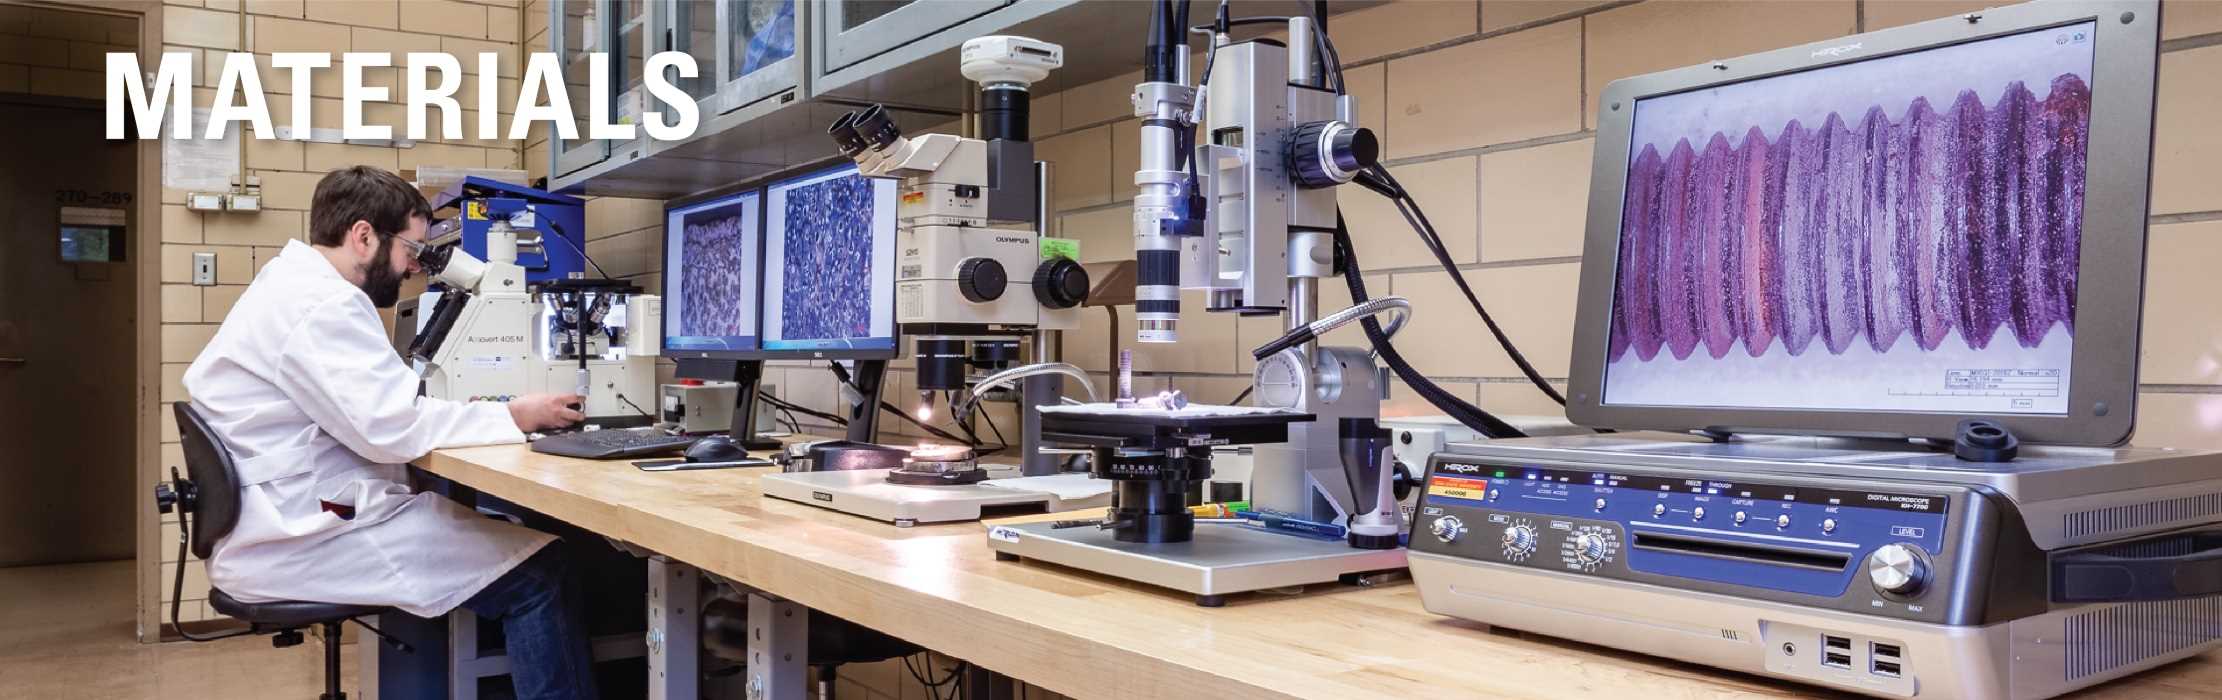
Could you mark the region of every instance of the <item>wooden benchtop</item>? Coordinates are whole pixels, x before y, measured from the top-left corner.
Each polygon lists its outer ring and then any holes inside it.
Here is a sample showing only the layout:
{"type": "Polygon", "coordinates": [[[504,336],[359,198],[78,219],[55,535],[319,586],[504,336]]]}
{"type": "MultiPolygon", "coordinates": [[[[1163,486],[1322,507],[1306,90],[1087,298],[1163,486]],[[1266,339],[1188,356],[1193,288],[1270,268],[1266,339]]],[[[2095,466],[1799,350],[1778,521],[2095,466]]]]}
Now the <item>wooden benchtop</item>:
{"type": "MultiPolygon", "coordinates": [[[[759,495],[757,481],[769,468],[646,473],[623,461],[587,461],[540,454],[516,445],[438,451],[415,463],[426,471],[598,533],[644,547],[725,577],[1050,690],[1078,698],[1300,698],[1415,697],[1627,698],[1832,696],[1821,689],[1516,632],[1426,613],[1408,581],[1372,587],[1316,586],[1299,595],[1231,595],[1226,608],[1200,609],[1189,595],[1043,564],[995,561],[979,522],[906,528],[759,495]]],[[[2212,697],[2222,685],[2222,664],[2211,654],[2100,688],[2096,696],[2141,698],[2212,697]]]]}

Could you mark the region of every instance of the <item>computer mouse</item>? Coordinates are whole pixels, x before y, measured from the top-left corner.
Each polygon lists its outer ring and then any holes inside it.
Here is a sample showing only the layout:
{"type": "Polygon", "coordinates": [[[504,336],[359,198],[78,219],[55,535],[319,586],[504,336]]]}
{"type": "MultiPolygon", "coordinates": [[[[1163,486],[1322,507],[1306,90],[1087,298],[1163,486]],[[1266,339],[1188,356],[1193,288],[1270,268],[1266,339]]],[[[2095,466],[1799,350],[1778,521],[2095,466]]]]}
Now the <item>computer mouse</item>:
{"type": "Polygon", "coordinates": [[[685,449],[684,458],[687,462],[729,462],[747,459],[749,455],[744,448],[736,444],[727,436],[719,435],[701,438],[685,449]]]}

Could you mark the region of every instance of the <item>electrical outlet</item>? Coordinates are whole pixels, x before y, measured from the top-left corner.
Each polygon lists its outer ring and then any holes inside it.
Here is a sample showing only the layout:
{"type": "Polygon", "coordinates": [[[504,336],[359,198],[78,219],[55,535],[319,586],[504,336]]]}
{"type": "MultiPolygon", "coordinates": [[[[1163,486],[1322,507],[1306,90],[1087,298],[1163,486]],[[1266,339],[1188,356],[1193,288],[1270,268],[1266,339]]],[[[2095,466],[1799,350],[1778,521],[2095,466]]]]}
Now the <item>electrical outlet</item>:
{"type": "Polygon", "coordinates": [[[198,252],[193,254],[192,263],[192,284],[196,286],[214,286],[217,282],[217,267],[216,252],[198,252]]]}

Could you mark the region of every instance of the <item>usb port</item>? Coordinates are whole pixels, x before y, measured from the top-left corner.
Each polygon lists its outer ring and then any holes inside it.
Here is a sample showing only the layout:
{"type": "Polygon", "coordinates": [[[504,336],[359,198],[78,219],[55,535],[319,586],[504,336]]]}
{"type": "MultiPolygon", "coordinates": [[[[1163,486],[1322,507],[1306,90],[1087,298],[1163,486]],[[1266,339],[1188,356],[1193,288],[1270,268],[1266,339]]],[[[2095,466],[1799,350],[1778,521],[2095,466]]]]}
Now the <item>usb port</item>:
{"type": "Polygon", "coordinates": [[[1828,635],[1824,635],[1824,646],[1826,650],[1850,652],[1852,648],[1852,643],[1850,639],[1846,637],[1828,635]]]}
{"type": "Polygon", "coordinates": [[[1901,676],[1901,664],[1895,661],[1886,661],[1874,658],[1871,662],[1871,670],[1874,675],[1896,678],[1901,676]]]}
{"type": "Polygon", "coordinates": [[[1896,659],[1901,657],[1901,649],[1899,645],[1882,643],[1871,643],[1871,656],[1896,659]]]}
{"type": "Polygon", "coordinates": [[[1848,653],[1830,652],[1825,652],[1823,664],[1825,666],[1848,669],[1851,667],[1851,657],[1848,653]]]}

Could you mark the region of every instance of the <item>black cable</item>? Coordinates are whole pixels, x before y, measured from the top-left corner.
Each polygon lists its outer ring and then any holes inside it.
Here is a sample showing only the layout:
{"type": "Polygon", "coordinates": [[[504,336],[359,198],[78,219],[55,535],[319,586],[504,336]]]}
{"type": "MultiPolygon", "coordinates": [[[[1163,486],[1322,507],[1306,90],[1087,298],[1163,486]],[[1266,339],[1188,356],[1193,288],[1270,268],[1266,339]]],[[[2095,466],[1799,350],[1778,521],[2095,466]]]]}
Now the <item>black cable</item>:
{"type": "Polygon", "coordinates": [[[1245,387],[1236,397],[1229,402],[1230,405],[1240,405],[1242,401],[1249,397],[1252,393],[1254,389],[1254,385],[1249,387],[1245,387]]]}
{"type": "Polygon", "coordinates": [[[1377,165],[1370,170],[1396,194],[1391,200],[1397,203],[1399,209],[1465,296],[1495,339],[1529,381],[1554,402],[1562,406],[1566,403],[1565,399],[1533,366],[1517,348],[1480,302],[1463,275],[1449,256],[1434,228],[1416,202],[1386,168],[1377,165]]]}
{"type": "MultiPolygon", "coordinates": [[[[1397,350],[1376,318],[1366,316],[1360,323],[1370,343],[1383,362],[1408,386],[1439,410],[1460,423],[1492,439],[1526,436],[1520,430],[1470,403],[1451,395],[1415,369],[1397,350]]],[[[1364,303],[1371,299],[1365,290],[1361,268],[1344,219],[1339,211],[1333,238],[1336,254],[1344,261],[1343,273],[1354,303],[1364,303]]]]}
{"type": "Polygon", "coordinates": [[[619,400],[651,420],[655,420],[656,416],[643,409],[623,395],[621,392],[615,395],[619,400]]]}
{"type": "Polygon", "coordinates": [[[584,261],[595,269],[596,273],[605,279],[614,279],[597,263],[586,252],[583,248],[583,243],[572,242],[560,225],[551,218],[546,221],[557,237],[579,254],[584,261]]]}
{"type": "Polygon", "coordinates": [[[178,548],[178,570],[173,579],[173,588],[171,598],[171,621],[174,629],[184,639],[196,642],[208,642],[254,634],[256,630],[251,624],[248,629],[238,630],[205,637],[197,636],[189,632],[183,627],[180,614],[184,568],[189,562],[186,558],[187,544],[191,538],[190,518],[184,511],[183,493],[179,493],[180,499],[177,506],[181,533],[178,548]]]}
{"type": "Polygon", "coordinates": [[[795,413],[799,413],[824,420],[832,421],[837,425],[846,426],[847,421],[845,417],[808,408],[768,395],[759,395],[759,400],[771,404],[775,407],[795,413]]]}

